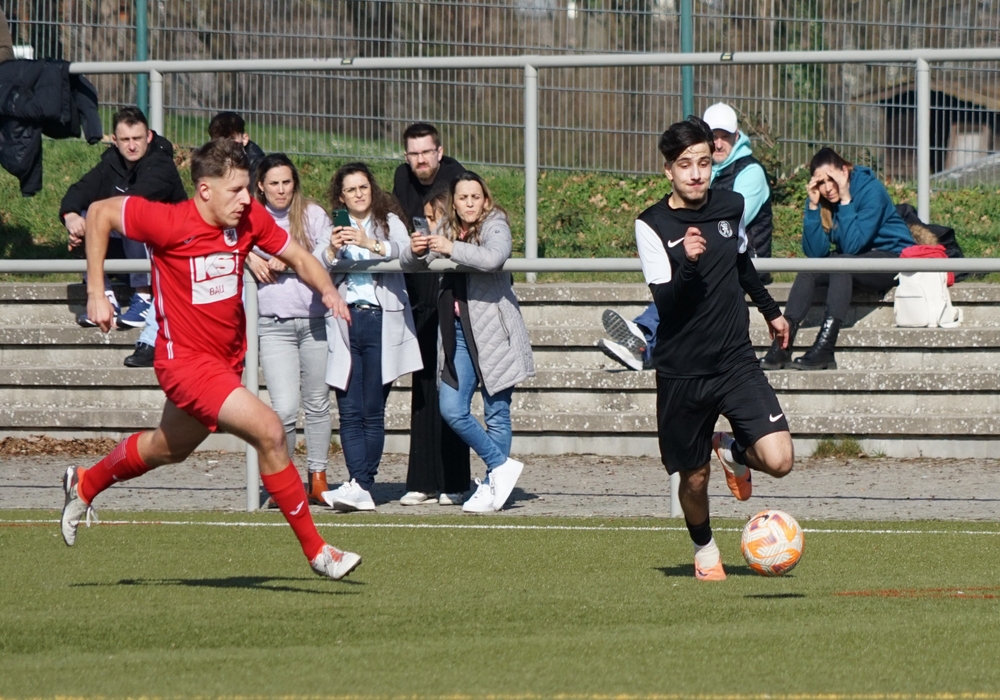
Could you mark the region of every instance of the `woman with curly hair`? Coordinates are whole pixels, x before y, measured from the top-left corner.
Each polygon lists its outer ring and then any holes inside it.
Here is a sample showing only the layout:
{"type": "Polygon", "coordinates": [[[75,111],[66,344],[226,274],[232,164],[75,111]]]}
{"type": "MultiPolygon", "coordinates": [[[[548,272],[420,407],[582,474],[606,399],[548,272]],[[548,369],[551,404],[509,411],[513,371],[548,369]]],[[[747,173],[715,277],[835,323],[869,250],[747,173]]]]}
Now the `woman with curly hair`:
{"type": "Polygon", "coordinates": [[[512,251],[512,239],[506,212],[494,203],[486,183],[476,173],[465,171],[450,184],[451,205],[443,231],[430,236],[414,236],[400,259],[404,269],[419,269],[442,257],[475,269],[476,273],[451,273],[444,275],[438,300],[440,331],[445,358],[441,375],[440,406],[443,419],[485,462],[487,470],[484,480],[477,480],[477,489],[463,505],[464,512],[485,513],[499,511],[507,501],[524,466],[510,457],[512,436],[510,408],[514,386],[535,374],[529,338],[511,282],[511,275],[501,270],[512,251]],[[485,428],[471,413],[471,399],[478,388],[483,398],[485,428]]]}
{"type": "Polygon", "coordinates": [[[327,318],[328,355],[325,382],[335,389],[340,418],[340,439],[350,479],[337,489],[324,493],[324,500],[335,509],[343,511],[374,511],[375,505],[371,492],[381,459],[385,441],[384,412],[392,382],[401,375],[421,370],[422,364],[404,279],[402,273],[337,272],[337,265],[343,261],[396,259],[410,243],[402,212],[393,197],[381,190],[366,164],[357,162],[340,167],[331,180],[329,196],[332,207],[343,211],[334,217],[334,226],[328,248],[316,253],[330,267],[339,291],[350,309],[350,325],[331,316],[327,318]]]}

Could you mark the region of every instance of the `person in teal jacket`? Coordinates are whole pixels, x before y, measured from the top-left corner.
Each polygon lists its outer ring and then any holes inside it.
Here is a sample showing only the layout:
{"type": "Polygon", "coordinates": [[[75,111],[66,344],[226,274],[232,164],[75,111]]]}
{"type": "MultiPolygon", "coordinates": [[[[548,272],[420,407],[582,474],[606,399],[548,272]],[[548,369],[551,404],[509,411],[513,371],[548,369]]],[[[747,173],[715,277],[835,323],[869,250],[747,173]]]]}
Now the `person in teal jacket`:
{"type": "MultiPolygon", "coordinates": [[[[808,197],[804,217],[802,247],[808,257],[898,258],[903,249],[914,244],[910,231],[898,213],[886,189],[869,168],[851,164],[828,146],[815,153],[810,165],[811,178],[807,187],[808,197]]],[[[883,293],[895,285],[895,273],[799,273],[791,289],[784,314],[790,325],[791,334],[786,350],[773,343],[761,362],[764,369],[780,369],[786,367],[803,370],[836,369],[834,349],[838,333],[849,308],[854,288],[860,288],[883,293]],[[826,289],[826,305],[823,322],[813,345],[802,356],[791,361],[792,342],[799,326],[807,314],[817,287],[826,289]]]]}

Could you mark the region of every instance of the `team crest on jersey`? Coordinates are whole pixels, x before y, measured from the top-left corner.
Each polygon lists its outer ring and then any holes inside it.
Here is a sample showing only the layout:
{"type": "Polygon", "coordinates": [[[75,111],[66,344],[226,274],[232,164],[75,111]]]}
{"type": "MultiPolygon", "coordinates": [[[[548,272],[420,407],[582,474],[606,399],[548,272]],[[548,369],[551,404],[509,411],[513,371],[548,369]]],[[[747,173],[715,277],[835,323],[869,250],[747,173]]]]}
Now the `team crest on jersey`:
{"type": "Polygon", "coordinates": [[[225,243],[231,247],[236,246],[238,241],[238,234],[236,228],[231,228],[223,230],[224,239],[225,243]]]}
{"type": "Polygon", "coordinates": [[[720,235],[724,238],[731,238],[733,235],[733,231],[729,221],[723,220],[718,223],[718,231],[720,235]]]}

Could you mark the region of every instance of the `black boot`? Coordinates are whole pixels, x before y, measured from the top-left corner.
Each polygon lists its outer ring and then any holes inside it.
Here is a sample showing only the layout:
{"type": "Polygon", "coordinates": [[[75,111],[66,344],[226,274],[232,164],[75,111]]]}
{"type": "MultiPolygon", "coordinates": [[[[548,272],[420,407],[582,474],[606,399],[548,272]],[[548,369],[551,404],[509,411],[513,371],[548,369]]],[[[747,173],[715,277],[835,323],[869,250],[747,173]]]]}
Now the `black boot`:
{"type": "Polygon", "coordinates": [[[798,322],[788,320],[789,326],[789,334],[787,346],[784,350],[780,347],[778,339],[773,340],[771,346],[760,362],[761,369],[774,370],[782,369],[791,362],[791,354],[795,337],[799,326],[798,322]]]}
{"type": "Polygon", "coordinates": [[[837,369],[834,353],[834,348],[842,321],[829,317],[824,320],[814,343],[801,357],[795,359],[790,366],[795,369],[806,370],[837,369]]]}

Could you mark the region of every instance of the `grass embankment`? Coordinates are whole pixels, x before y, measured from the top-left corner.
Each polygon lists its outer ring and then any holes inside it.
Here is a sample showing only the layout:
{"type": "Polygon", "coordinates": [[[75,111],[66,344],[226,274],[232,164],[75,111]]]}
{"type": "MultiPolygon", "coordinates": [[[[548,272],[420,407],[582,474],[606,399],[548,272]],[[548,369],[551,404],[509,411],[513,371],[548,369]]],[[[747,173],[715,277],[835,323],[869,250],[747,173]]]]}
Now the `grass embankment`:
{"type": "MultiPolygon", "coordinates": [[[[541,174],[539,186],[539,256],[544,257],[634,257],[633,221],[636,215],[668,191],[663,176],[619,176],[606,174],[547,171],[541,174]]],[[[44,190],[33,198],[21,198],[15,178],[0,171],[0,259],[69,258],[65,246],[66,234],[56,215],[65,190],[98,161],[104,145],[87,146],[83,141],[44,141],[44,190]]],[[[931,221],[955,228],[960,243],[967,257],[993,257],[1000,254],[1000,190],[981,187],[932,193],[931,221]]],[[[774,256],[779,257],[802,256],[800,241],[804,183],[794,182],[781,186],[782,195],[775,204],[774,256]]],[[[511,216],[515,251],[523,250],[524,210],[523,174],[518,169],[476,168],[487,178],[495,197],[511,216]]],[[[333,171],[346,159],[297,157],[306,193],[328,207],[326,194],[333,171]]],[[[370,162],[380,184],[390,190],[396,162],[374,159],[370,162]]],[[[895,201],[916,203],[916,193],[910,185],[890,183],[888,189],[895,201]]],[[[623,279],[622,275],[587,275],[544,276],[546,280],[623,279]]],[[[182,179],[190,187],[182,153],[182,179]]]]}
{"type": "Polygon", "coordinates": [[[149,524],[83,528],[73,550],[62,545],[53,513],[7,512],[0,523],[4,570],[0,601],[0,697],[203,697],[470,698],[630,698],[893,697],[1000,697],[1000,665],[996,664],[999,561],[996,524],[942,523],[815,523],[801,564],[785,578],[765,579],[751,573],[738,554],[740,521],[713,522],[729,575],[727,582],[704,584],[693,579],[689,538],[679,522],[648,519],[498,519],[317,516],[327,538],[364,554],[364,565],[343,583],[323,580],[311,574],[289,530],[275,514],[117,514],[149,524]],[[44,517],[46,524],[15,527],[14,520],[44,517]],[[272,527],[238,526],[238,520],[272,527]]]}

